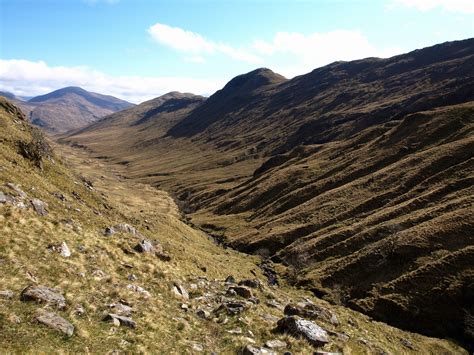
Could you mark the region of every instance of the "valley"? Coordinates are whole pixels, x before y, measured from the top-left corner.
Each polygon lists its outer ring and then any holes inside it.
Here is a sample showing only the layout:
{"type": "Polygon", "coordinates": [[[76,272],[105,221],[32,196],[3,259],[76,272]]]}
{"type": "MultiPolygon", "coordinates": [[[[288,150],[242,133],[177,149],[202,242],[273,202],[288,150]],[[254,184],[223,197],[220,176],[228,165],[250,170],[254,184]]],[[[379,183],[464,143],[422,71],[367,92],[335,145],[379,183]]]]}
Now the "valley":
{"type": "MultiPolygon", "coordinates": [[[[42,155],[24,156],[18,153],[17,142],[39,140],[36,130],[29,125],[20,110],[0,98],[0,165],[1,193],[0,296],[0,340],[2,351],[35,353],[51,351],[104,353],[113,352],[147,352],[188,353],[211,352],[228,353],[257,351],[264,346],[267,352],[290,351],[294,353],[309,353],[316,349],[349,353],[382,352],[425,353],[464,353],[463,349],[451,342],[408,332],[386,325],[362,314],[317,298],[310,292],[294,288],[279,276],[277,285],[270,285],[260,266],[261,258],[218,246],[207,234],[188,225],[171,197],[165,192],[122,176],[123,165],[110,164],[93,157],[82,149],[53,145],[50,151],[43,142],[42,155]],[[324,329],[315,342],[311,343],[294,332],[287,333],[275,325],[286,314],[299,314],[314,321],[324,329]],[[154,252],[146,252],[136,246],[143,240],[152,243],[154,252]],[[25,291],[36,288],[46,290],[26,298],[25,291]],[[52,293],[61,303],[48,298],[52,293]],[[36,165],[38,156],[43,164],[36,165]],[[241,293],[244,289],[251,297],[241,293]]],[[[286,272],[283,265],[268,263],[282,275],[286,272]]]]}
{"type": "Polygon", "coordinates": [[[193,223],[232,248],[263,257],[288,267],[286,279],[333,303],[342,304],[399,327],[433,336],[449,336],[472,345],[473,239],[473,117],[474,40],[470,40],[442,44],[387,59],[370,58],[352,62],[337,62],[289,81],[267,69],[259,69],[232,79],[224,88],[196,106],[158,104],[154,109],[151,101],[111,116],[74,134],[62,137],[60,141],[83,149],[107,162],[117,164],[125,178],[172,192],[193,223]]]}

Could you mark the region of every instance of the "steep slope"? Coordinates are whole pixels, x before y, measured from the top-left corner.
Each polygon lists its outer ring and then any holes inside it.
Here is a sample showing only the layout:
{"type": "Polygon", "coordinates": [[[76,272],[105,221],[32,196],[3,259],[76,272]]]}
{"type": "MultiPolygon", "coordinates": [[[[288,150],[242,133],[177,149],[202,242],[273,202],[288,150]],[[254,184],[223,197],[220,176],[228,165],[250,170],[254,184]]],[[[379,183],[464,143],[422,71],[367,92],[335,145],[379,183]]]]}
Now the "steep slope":
{"type": "Polygon", "coordinates": [[[100,130],[87,129],[64,140],[85,147],[95,154],[121,164],[120,172],[127,178],[167,189],[180,200],[185,211],[190,213],[193,222],[235,248],[267,257],[291,266],[288,279],[334,302],[340,302],[402,327],[440,336],[450,336],[468,343],[473,342],[472,319],[472,237],[472,122],[474,94],[474,39],[436,45],[388,59],[371,58],[350,62],[336,62],[290,81],[262,69],[237,77],[223,89],[181,118],[164,134],[151,128],[140,132],[124,126],[112,126],[112,120],[104,119],[100,130]],[[112,135],[123,138],[119,146],[113,144],[112,135]]]}
{"type": "Polygon", "coordinates": [[[66,87],[41,96],[34,97],[28,101],[16,101],[15,103],[21,106],[25,113],[33,124],[40,127],[49,133],[61,133],[86,126],[109,114],[125,109],[134,105],[128,102],[110,96],[89,92],[78,87],[66,87]]]}
{"type": "Polygon", "coordinates": [[[8,353],[90,352],[94,353],[127,352],[193,353],[198,352],[240,353],[244,346],[259,347],[270,340],[277,340],[294,353],[309,353],[314,349],[352,353],[378,352],[431,353],[466,353],[463,349],[450,342],[408,333],[375,321],[359,313],[319,300],[305,292],[293,289],[280,279],[280,285],[267,285],[264,281],[269,269],[259,269],[259,259],[217,246],[205,235],[182,222],[176,205],[166,193],[145,185],[129,182],[117,176],[115,171],[83,153],[69,149],[54,152],[38,131],[30,126],[19,109],[0,98],[0,284],[0,351],[8,353]],[[316,344],[274,331],[277,319],[296,311],[327,329],[327,340],[316,344]],[[247,300],[228,289],[250,293],[253,297],[247,300]],[[239,285],[230,279],[224,280],[229,275],[254,287],[239,285]],[[301,302],[290,307],[283,313],[283,306],[289,302],[301,302]],[[152,243],[154,252],[144,252],[148,242],[152,243]],[[81,169],[80,176],[73,169],[81,169]]]}

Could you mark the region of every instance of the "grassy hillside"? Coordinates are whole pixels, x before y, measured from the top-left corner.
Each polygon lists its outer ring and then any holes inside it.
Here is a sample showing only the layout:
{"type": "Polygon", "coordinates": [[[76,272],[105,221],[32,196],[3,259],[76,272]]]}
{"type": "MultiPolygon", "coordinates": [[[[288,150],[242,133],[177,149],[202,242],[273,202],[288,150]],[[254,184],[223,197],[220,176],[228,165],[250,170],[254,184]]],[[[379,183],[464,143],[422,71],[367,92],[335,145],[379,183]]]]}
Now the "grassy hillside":
{"type": "Polygon", "coordinates": [[[446,43],[387,59],[370,58],[351,62],[337,62],[289,81],[263,68],[235,78],[208,100],[170,114],[160,109],[166,101],[114,115],[63,140],[81,147],[109,163],[116,163],[120,174],[133,181],[165,189],[173,193],[194,223],[236,249],[270,258],[289,267],[287,279],[330,301],[347,305],[398,326],[437,336],[451,336],[468,343],[472,342],[472,264],[468,261],[472,256],[472,142],[474,40],[446,43]],[[153,112],[148,121],[137,124],[146,112],[153,112]]]}
{"type": "Polygon", "coordinates": [[[200,352],[237,353],[249,344],[259,347],[269,340],[278,339],[286,344],[284,349],[297,353],[309,353],[315,348],[305,340],[274,332],[277,320],[283,317],[282,308],[289,302],[310,301],[332,317],[319,317],[316,322],[330,333],[330,340],[323,349],[348,353],[380,352],[427,353],[464,353],[462,349],[449,342],[402,331],[340,306],[334,306],[303,291],[295,289],[280,280],[280,285],[269,286],[259,266],[261,259],[218,246],[205,234],[185,224],[174,202],[166,192],[122,178],[119,171],[77,149],[62,147],[50,150],[39,132],[30,126],[17,108],[0,98],[0,231],[0,331],[0,349],[4,352],[90,352],[94,353],[131,352],[193,353],[200,352]],[[48,303],[25,302],[20,296],[25,287],[39,285],[53,288],[65,297],[66,306],[60,309],[48,303]],[[262,288],[252,289],[256,304],[226,292],[231,285],[223,282],[230,274],[237,280],[259,278],[262,288]],[[70,322],[74,329],[73,336],[67,336],[38,322],[37,313],[50,311],[70,322]],[[118,308],[110,305],[119,303],[131,306],[135,328],[103,321],[107,313],[118,313],[118,308]],[[235,316],[213,311],[228,299],[244,303],[248,309],[235,316]],[[135,251],[135,247],[142,238],[153,241],[162,247],[160,256],[135,251]],[[118,223],[126,223],[136,228],[136,234],[119,230],[118,223]],[[36,211],[31,204],[32,199],[42,200],[46,209],[36,211]],[[189,300],[176,292],[175,284],[189,292],[189,300]],[[115,225],[116,233],[108,236],[104,235],[105,228],[115,225]],[[72,255],[60,254],[63,241],[68,247],[72,255]]]}

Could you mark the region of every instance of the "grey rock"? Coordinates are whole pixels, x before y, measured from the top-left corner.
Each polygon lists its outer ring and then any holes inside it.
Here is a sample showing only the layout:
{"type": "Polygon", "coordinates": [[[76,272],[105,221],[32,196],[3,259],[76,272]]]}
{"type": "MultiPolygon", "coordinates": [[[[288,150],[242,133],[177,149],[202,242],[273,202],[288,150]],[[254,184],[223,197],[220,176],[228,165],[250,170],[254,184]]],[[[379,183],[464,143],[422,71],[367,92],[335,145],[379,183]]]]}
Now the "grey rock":
{"type": "Polygon", "coordinates": [[[105,321],[109,321],[115,324],[117,324],[117,320],[121,326],[124,326],[132,328],[136,328],[136,322],[131,319],[131,318],[123,316],[121,316],[117,314],[110,313],[105,316],[103,320],[105,321]]]}
{"type": "Polygon", "coordinates": [[[209,319],[210,317],[210,312],[207,311],[202,309],[198,309],[196,312],[196,315],[201,318],[204,319],[209,319]]]}
{"type": "Polygon", "coordinates": [[[174,283],[172,287],[172,291],[176,296],[181,298],[185,300],[189,300],[189,295],[186,289],[181,285],[177,283],[174,283]]]}
{"type": "Polygon", "coordinates": [[[65,319],[54,313],[43,310],[41,310],[35,318],[38,322],[58,331],[63,333],[69,337],[73,335],[74,331],[74,326],[69,322],[65,319]]]}
{"type": "Polygon", "coordinates": [[[231,286],[230,288],[229,286],[228,292],[234,292],[238,295],[244,298],[248,299],[252,297],[253,297],[252,291],[249,288],[245,286],[231,286]]]}
{"type": "Polygon", "coordinates": [[[27,195],[19,186],[12,183],[7,183],[6,185],[14,191],[15,191],[18,197],[22,198],[22,199],[27,197],[27,195]]]}
{"type": "Polygon", "coordinates": [[[246,286],[252,288],[262,288],[262,284],[261,284],[260,280],[256,279],[244,279],[237,284],[241,286],[246,286]]]}
{"type": "Polygon", "coordinates": [[[262,317],[261,318],[266,321],[270,323],[277,323],[279,319],[279,318],[270,314],[264,314],[260,316],[262,317]]]}
{"type": "Polygon", "coordinates": [[[74,313],[79,316],[81,316],[85,314],[86,312],[83,306],[79,304],[77,305],[76,305],[74,309],[74,313]]]}
{"type": "Polygon", "coordinates": [[[62,242],[59,248],[59,251],[61,256],[66,258],[71,256],[71,252],[69,248],[66,243],[67,242],[62,242]]]}
{"type": "Polygon", "coordinates": [[[142,287],[137,285],[129,284],[125,287],[128,289],[134,292],[142,294],[147,298],[151,296],[151,294],[146,290],[142,287]]]}
{"type": "Polygon", "coordinates": [[[109,305],[109,308],[113,309],[114,313],[115,314],[128,317],[131,315],[132,311],[132,307],[129,306],[121,303],[120,302],[118,303],[114,303],[109,305]]]}
{"type": "Polygon", "coordinates": [[[412,342],[411,343],[408,339],[402,338],[401,340],[400,338],[400,343],[405,347],[409,349],[414,350],[415,348],[412,342]]]}
{"type": "Polygon", "coordinates": [[[265,354],[272,355],[276,355],[276,352],[266,348],[260,348],[252,345],[248,345],[243,349],[242,354],[245,355],[261,355],[265,354]]]}
{"type": "Polygon", "coordinates": [[[20,299],[23,301],[34,301],[38,303],[44,303],[52,305],[59,309],[66,309],[66,301],[64,297],[56,290],[45,286],[28,286],[21,292],[20,299]]]}
{"type": "Polygon", "coordinates": [[[0,298],[8,299],[12,299],[14,297],[14,293],[10,290],[4,290],[0,291],[0,298]]]}
{"type": "Polygon", "coordinates": [[[287,343],[283,341],[276,339],[272,340],[270,340],[265,343],[265,345],[267,348],[274,349],[283,348],[287,347],[287,343]]]}
{"type": "Polygon", "coordinates": [[[135,274],[132,274],[128,275],[127,279],[130,281],[134,281],[138,280],[138,278],[135,274]]]}
{"type": "Polygon", "coordinates": [[[230,275],[225,279],[225,283],[232,284],[236,283],[236,282],[235,278],[231,275],[230,275]]]}
{"type": "Polygon", "coordinates": [[[289,316],[296,315],[304,318],[315,319],[322,319],[331,323],[334,325],[338,325],[339,323],[336,315],[327,309],[320,306],[316,305],[311,302],[300,302],[295,304],[291,303],[286,306],[284,310],[284,314],[289,316]]]}
{"type": "Polygon", "coordinates": [[[225,312],[229,315],[236,315],[246,310],[247,306],[244,302],[238,301],[225,301],[220,305],[212,312],[216,313],[225,312]]]}
{"type": "Polygon", "coordinates": [[[167,261],[165,262],[171,261],[171,256],[167,253],[162,250],[156,250],[155,253],[156,257],[162,261],[167,261]]]}
{"type": "Polygon", "coordinates": [[[137,252],[144,253],[151,253],[154,249],[153,245],[149,240],[143,239],[145,240],[141,240],[134,248],[137,252]]]}
{"type": "Polygon", "coordinates": [[[228,330],[227,333],[231,334],[238,335],[242,334],[242,329],[240,328],[233,328],[235,329],[228,330]]]}
{"type": "Polygon", "coordinates": [[[117,232],[120,232],[127,233],[131,234],[135,236],[142,237],[141,233],[139,233],[137,229],[134,227],[128,224],[124,223],[121,223],[114,226],[113,225],[113,229],[117,232]]]}
{"type": "Polygon", "coordinates": [[[0,191],[0,203],[7,203],[8,201],[7,195],[4,193],[0,191]]]}
{"type": "Polygon", "coordinates": [[[279,320],[277,324],[277,331],[289,334],[296,337],[300,337],[304,338],[312,344],[316,346],[321,346],[330,342],[329,338],[328,333],[314,322],[302,319],[296,316],[289,316],[279,320]]]}
{"type": "Polygon", "coordinates": [[[104,231],[104,235],[107,236],[111,236],[116,233],[115,229],[112,227],[106,227],[104,231]]]}
{"type": "Polygon", "coordinates": [[[31,199],[30,202],[37,214],[41,216],[46,216],[48,213],[47,208],[47,204],[42,201],[38,199],[31,199]]]}

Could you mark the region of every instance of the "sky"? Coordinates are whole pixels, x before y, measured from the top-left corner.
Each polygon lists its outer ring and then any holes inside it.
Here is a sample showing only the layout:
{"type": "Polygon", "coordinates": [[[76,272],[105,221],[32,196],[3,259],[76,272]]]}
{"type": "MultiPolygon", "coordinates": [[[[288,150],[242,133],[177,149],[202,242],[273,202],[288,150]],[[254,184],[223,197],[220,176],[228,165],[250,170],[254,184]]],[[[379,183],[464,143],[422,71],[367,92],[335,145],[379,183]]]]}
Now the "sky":
{"type": "Polygon", "coordinates": [[[28,97],[46,93],[67,86],[80,86],[87,90],[115,96],[136,103],[156,97],[171,91],[189,92],[209,96],[234,77],[260,67],[266,67],[288,78],[307,73],[316,68],[340,60],[351,60],[369,57],[387,57],[443,42],[474,37],[474,0],[209,0],[0,0],[0,90],[28,97]]]}

